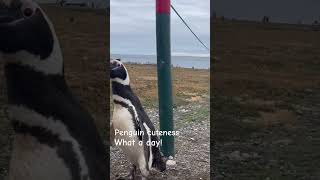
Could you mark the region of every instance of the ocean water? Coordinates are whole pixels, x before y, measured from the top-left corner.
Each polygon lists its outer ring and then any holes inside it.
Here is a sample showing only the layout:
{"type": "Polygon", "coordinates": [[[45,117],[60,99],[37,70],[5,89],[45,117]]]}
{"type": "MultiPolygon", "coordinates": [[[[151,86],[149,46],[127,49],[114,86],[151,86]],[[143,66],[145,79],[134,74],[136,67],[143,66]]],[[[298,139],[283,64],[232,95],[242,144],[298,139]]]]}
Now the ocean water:
{"type": "MultiPolygon", "coordinates": [[[[200,69],[210,69],[210,58],[208,57],[185,56],[172,56],[171,59],[171,64],[175,67],[191,68],[200,69]]],[[[157,63],[157,59],[155,55],[129,55],[115,54],[111,54],[111,58],[115,59],[120,58],[122,62],[126,62],[142,64],[155,64],[157,63]]]]}

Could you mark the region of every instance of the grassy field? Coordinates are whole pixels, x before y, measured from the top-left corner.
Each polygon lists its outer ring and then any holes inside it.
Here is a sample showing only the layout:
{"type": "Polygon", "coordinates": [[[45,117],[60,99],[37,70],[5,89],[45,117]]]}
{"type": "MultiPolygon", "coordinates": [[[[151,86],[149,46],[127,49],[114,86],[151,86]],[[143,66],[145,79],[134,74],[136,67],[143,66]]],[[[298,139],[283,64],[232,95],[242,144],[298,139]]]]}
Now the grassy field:
{"type": "Polygon", "coordinates": [[[233,21],[214,21],[212,39],[214,47],[212,54],[212,72],[211,87],[212,91],[211,102],[212,123],[215,130],[211,139],[215,145],[211,151],[213,159],[212,176],[217,179],[320,179],[320,165],[318,160],[320,156],[320,134],[315,127],[319,125],[320,114],[319,110],[320,104],[320,32],[312,31],[311,28],[270,24],[249,23],[233,21]]]}
{"type": "MultiPolygon", "coordinates": [[[[209,70],[196,70],[185,68],[174,68],[172,72],[173,88],[174,106],[178,106],[190,103],[191,102],[200,102],[205,99],[209,99],[209,88],[210,74],[209,70]]],[[[157,82],[157,70],[156,65],[142,65],[128,64],[126,66],[130,75],[132,88],[141,100],[145,106],[157,106],[158,99],[157,82]]]]}

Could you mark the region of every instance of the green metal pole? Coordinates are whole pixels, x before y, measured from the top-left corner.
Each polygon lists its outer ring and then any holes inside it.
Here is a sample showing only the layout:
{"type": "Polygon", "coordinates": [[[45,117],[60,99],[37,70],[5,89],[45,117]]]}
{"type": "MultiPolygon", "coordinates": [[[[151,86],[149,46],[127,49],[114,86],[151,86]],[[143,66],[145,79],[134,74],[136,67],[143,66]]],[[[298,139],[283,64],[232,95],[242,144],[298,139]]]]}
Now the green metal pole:
{"type": "MultiPolygon", "coordinates": [[[[157,60],[158,82],[158,89],[159,105],[160,127],[160,131],[173,131],[174,126],[173,123],[172,100],[172,92],[171,69],[171,48],[170,41],[171,43],[170,34],[170,0],[156,0],[156,27],[157,49],[157,60]]],[[[162,144],[161,149],[164,155],[167,157],[171,156],[174,157],[174,136],[161,136],[162,144]]]]}

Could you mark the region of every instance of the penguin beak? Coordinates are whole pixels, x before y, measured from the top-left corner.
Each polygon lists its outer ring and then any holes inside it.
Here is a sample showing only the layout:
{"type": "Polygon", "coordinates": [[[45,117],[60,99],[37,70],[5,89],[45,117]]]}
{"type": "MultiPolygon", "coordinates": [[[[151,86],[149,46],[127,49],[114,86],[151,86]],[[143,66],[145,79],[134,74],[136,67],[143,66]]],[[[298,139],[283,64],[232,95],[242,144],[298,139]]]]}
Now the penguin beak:
{"type": "Polygon", "coordinates": [[[110,69],[113,70],[114,70],[120,67],[119,64],[115,61],[110,61],[110,69]]]}

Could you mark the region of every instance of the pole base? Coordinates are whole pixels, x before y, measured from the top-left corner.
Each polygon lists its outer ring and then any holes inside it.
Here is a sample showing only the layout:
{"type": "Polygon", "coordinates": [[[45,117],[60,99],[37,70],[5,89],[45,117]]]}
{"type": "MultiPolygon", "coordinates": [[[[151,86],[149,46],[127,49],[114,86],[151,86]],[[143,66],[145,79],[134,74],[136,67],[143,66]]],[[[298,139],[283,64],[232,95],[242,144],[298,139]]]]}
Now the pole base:
{"type": "Polygon", "coordinates": [[[176,166],[176,162],[171,155],[170,157],[169,155],[167,162],[166,160],[166,165],[169,166],[176,166]]]}

